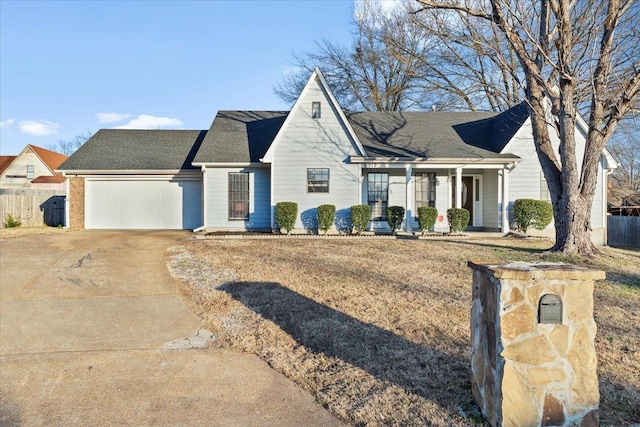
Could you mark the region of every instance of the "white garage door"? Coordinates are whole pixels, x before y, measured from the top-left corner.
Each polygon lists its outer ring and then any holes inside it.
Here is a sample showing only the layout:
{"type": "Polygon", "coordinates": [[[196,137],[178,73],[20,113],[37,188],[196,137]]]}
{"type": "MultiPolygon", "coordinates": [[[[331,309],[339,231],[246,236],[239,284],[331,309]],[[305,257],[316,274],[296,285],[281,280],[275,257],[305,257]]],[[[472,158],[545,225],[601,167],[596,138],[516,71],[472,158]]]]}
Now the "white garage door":
{"type": "Polygon", "coordinates": [[[90,229],[192,229],[202,226],[202,180],[197,180],[160,178],[158,179],[131,179],[101,180],[87,179],[85,183],[85,228],[90,229]]]}

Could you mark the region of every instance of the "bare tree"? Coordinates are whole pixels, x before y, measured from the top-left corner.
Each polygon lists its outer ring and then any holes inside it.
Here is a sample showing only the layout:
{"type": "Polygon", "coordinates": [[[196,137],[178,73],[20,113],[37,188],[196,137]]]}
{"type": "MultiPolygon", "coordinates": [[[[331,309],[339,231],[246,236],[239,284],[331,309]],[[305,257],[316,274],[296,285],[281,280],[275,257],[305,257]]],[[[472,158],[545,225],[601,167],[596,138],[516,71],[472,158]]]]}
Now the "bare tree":
{"type": "Polygon", "coordinates": [[[87,133],[79,134],[70,139],[64,140],[58,140],[56,144],[47,145],[46,148],[53,151],[69,156],[72,154],[81,146],[91,137],[91,131],[85,132],[87,133]]]}
{"type": "Polygon", "coordinates": [[[478,26],[473,18],[458,11],[430,9],[417,14],[413,4],[407,4],[406,12],[413,25],[413,31],[420,32],[423,38],[433,40],[433,47],[427,56],[423,56],[409,48],[405,48],[408,55],[415,55],[421,66],[422,76],[430,92],[448,94],[454,102],[446,107],[450,109],[503,111],[522,102],[524,94],[522,80],[524,76],[514,52],[495,28],[478,26]]]}
{"type": "Polygon", "coordinates": [[[273,89],[279,97],[288,102],[295,102],[314,67],[320,66],[341,105],[349,110],[386,111],[417,109],[502,111],[521,102],[524,96],[522,80],[523,75],[514,52],[496,29],[478,27],[474,21],[463,13],[446,11],[433,11],[416,14],[412,4],[406,3],[391,10],[386,9],[376,0],[357,2],[353,23],[353,43],[348,47],[325,40],[316,43],[316,51],[294,55],[293,62],[298,71],[287,76],[273,89]]]}
{"type": "Polygon", "coordinates": [[[593,255],[598,253],[589,237],[591,213],[596,184],[598,163],[605,144],[613,135],[620,120],[632,109],[637,109],[640,95],[640,33],[637,28],[640,12],[634,0],[539,0],[535,2],[520,0],[455,1],[449,0],[419,0],[425,10],[437,9],[456,11],[476,20],[479,25],[486,25],[499,31],[515,53],[523,73],[537,154],[550,190],[555,217],[556,241],[552,251],[593,255]],[[578,110],[583,96],[588,96],[586,143],[581,169],[576,154],[576,130],[578,110]],[[553,149],[550,128],[555,129],[560,140],[559,157],[553,149]]]}
{"type": "Polygon", "coordinates": [[[423,73],[419,71],[419,64],[431,48],[430,41],[421,34],[412,30],[412,25],[403,10],[385,11],[373,0],[358,3],[354,18],[353,44],[347,47],[324,40],[316,43],[317,51],[294,56],[294,64],[299,71],[288,76],[274,88],[275,93],[286,102],[293,102],[299,95],[310,74],[318,65],[321,69],[342,107],[349,110],[384,111],[398,111],[423,107],[426,99],[422,77],[423,73]]]}

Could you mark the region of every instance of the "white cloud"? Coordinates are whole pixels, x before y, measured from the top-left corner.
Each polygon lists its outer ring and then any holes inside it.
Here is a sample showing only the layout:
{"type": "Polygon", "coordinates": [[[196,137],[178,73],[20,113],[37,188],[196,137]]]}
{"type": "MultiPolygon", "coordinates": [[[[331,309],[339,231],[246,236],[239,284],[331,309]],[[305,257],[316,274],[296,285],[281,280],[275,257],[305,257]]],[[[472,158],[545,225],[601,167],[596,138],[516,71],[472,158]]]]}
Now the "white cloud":
{"type": "Polygon", "coordinates": [[[8,120],[0,121],[0,127],[6,127],[11,125],[16,121],[13,119],[6,119],[8,120]]]}
{"type": "Polygon", "coordinates": [[[35,136],[47,136],[52,135],[56,133],[59,126],[57,123],[52,122],[44,120],[28,120],[19,122],[19,127],[21,131],[27,134],[35,136]]]}
{"type": "Polygon", "coordinates": [[[174,118],[153,116],[151,115],[141,114],[124,125],[118,126],[115,129],[160,129],[180,126],[184,123],[181,120],[174,118]]]}
{"type": "Polygon", "coordinates": [[[104,124],[121,122],[131,117],[131,114],[121,113],[117,113],[113,112],[111,113],[97,113],[96,116],[99,122],[100,123],[104,124]]]}

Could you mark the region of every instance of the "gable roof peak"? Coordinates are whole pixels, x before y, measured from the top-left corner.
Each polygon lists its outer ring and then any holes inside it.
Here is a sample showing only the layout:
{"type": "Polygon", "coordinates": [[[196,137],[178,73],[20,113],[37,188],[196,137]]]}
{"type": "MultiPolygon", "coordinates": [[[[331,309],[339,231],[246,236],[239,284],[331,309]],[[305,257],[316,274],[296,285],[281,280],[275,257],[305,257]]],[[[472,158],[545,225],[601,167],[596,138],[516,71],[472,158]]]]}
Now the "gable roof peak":
{"type": "Polygon", "coordinates": [[[301,100],[309,90],[316,78],[327,95],[329,101],[338,113],[339,119],[345,127],[350,137],[354,142],[358,151],[361,155],[366,156],[366,152],[347,118],[343,109],[339,104],[327,82],[319,66],[316,66],[310,77],[304,87],[291,109],[290,113],[285,120],[282,126],[276,135],[265,155],[261,160],[263,163],[272,163],[273,159],[275,148],[283,132],[287,127],[295,111],[300,108],[301,100]]]}

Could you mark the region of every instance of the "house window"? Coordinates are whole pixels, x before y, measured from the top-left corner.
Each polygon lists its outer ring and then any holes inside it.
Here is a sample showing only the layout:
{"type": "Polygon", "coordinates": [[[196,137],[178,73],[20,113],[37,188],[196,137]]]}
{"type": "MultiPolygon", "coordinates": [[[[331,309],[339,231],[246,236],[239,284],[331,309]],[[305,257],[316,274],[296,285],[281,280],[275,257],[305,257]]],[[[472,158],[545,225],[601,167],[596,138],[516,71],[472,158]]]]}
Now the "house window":
{"type": "Polygon", "coordinates": [[[229,190],[228,194],[229,210],[229,220],[245,220],[249,219],[249,173],[239,172],[241,173],[229,173],[229,190]]]}
{"type": "Polygon", "coordinates": [[[544,176],[544,174],[541,170],[540,175],[540,200],[551,202],[551,198],[550,193],[547,182],[544,176]]]}
{"type": "Polygon", "coordinates": [[[312,102],[312,118],[317,119],[321,118],[321,103],[319,102],[312,102]]]}
{"type": "Polygon", "coordinates": [[[415,176],[415,198],[416,212],[419,207],[435,207],[436,191],[436,173],[420,173],[415,176]]]}
{"type": "Polygon", "coordinates": [[[369,173],[367,177],[367,191],[368,203],[371,208],[371,220],[386,220],[386,210],[388,206],[388,197],[389,177],[388,173],[369,173]]]}
{"type": "Polygon", "coordinates": [[[27,165],[26,168],[26,178],[30,180],[34,179],[34,165],[27,165]]]}
{"type": "Polygon", "coordinates": [[[307,171],[307,193],[329,193],[329,168],[308,168],[307,171]]]}

